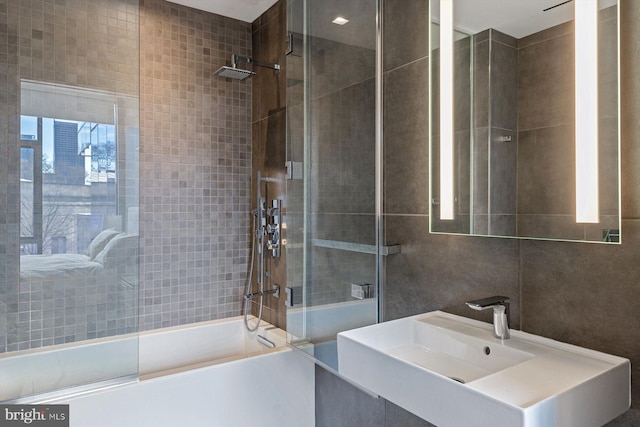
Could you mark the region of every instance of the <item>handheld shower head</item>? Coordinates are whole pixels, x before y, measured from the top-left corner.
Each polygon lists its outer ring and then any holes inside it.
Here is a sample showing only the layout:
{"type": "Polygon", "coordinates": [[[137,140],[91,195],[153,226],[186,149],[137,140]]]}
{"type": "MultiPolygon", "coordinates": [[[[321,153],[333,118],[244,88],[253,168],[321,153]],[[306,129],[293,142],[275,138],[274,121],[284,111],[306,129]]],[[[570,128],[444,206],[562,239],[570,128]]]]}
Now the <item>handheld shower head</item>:
{"type": "Polygon", "coordinates": [[[245,70],[234,67],[223,66],[213,73],[216,76],[233,79],[240,80],[244,80],[251,77],[257,73],[249,70],[245,70]]]}

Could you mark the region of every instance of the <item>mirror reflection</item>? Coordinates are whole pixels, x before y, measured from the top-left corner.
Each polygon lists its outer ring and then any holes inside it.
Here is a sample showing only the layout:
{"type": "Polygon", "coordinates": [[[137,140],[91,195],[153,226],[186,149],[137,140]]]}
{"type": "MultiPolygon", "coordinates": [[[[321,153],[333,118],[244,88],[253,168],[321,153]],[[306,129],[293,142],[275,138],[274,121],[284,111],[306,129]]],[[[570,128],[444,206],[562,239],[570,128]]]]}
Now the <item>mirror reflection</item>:
{"type": "Polygon", "coordinates": [[[20,84],[20,280],[21,294],[31,292],[32,301],[38,298],[51,299],[51,304],[40,316],[42,342],[44,346],[125,334],[137,331],[138,259],[138,98],[130,95],[24,80],[20,84]],[[77,322],[67,328],[64,322],[71,315],[77,322]]]}
{"type": "Polygon", "coordinates": [[[431,209],[430,232],[526,238],[618,243],[620,239],[619,142],[618,99],[618,9],[616,0],[584,1],[593,4],[593,26],[583,29],[584,18],[574,19],[576,3],[553,0],[431,0],[431,209]],[[452,5],[454,34],[451,45],[447,44],[447,10],[448,3],[452,5]],[[450,122],[442,112],[450,111],[450,122]],[[587,63],[590,53],[596,62],[587,63]],[[596,71],[590,80],[588,70],[596,71]]]}

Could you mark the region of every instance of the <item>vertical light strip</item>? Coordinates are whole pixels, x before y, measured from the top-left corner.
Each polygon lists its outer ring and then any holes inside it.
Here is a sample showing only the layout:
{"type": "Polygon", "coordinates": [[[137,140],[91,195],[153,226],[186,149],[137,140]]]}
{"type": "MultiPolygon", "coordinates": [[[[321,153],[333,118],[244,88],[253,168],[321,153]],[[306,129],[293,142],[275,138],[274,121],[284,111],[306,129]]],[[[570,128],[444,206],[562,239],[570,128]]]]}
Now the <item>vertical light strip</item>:
{"type": "Polygon", "coordinates": [[[453,33],[453,0],[440,0],[440,7],[440,220],[454,220],[453,163],[453,50],[454,46],[453,33]]]}
{"type": "Polygon", "coordinates": [[[580,0],[574,1],[575,13],[575,130],[576,176],[576,223],[599,223],[598,166],[598,0],[580,0]]]}

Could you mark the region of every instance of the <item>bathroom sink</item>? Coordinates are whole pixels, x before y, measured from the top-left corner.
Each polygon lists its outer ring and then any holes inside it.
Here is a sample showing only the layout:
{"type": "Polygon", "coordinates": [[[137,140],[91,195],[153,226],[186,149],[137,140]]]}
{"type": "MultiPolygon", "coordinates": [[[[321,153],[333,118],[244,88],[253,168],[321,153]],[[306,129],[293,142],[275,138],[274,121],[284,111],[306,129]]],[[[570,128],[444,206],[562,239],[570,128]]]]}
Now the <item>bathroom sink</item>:
{"type": "Polygon", "coordinates": [[[512,330],[510,339],[502,340],[493,337],[491,325],[451,314],[436,311],[338,333],[338,371],[345,378],[439,426],[600,426],[626,411],[630,405],[630,360],[512,330]]]}
{"type": "MultiPolygon", "coordinates": [[[[394,339],[387,340],[384,346],[386,352],[390,355],[450,378],[462,383],[466,383],[515,365],[529,359],[533,358],[533,354],[501,345],[496,345],[483,339],[483,335],[474,332],[484,332],[483,328],[478,331],[471,330],[467,333],[457,331],[455,321],[441,317],[430,316],[425,318],[417,319],[407,322],[398,322],[389,328],[394,339]]],[[[369,333],[376,333],[372,329],[369,333]]]]}

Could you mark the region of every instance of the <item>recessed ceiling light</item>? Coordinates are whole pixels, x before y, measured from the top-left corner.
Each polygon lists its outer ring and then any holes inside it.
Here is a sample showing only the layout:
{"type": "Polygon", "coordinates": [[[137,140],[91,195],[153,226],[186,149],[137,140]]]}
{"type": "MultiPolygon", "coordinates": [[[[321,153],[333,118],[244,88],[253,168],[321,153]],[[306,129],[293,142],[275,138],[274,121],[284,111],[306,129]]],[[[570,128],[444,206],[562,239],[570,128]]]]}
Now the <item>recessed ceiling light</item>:
{"type": "Polygon", "coordinates": [[[344,25],[349,22],[349,20],[342,17],[336,17],[332,22],[338,25],[344,25]]]}

